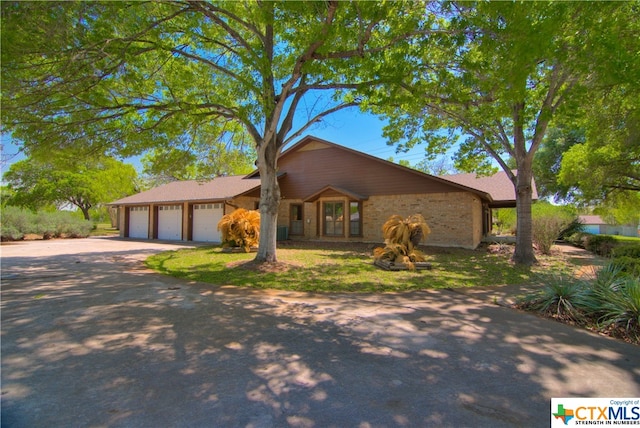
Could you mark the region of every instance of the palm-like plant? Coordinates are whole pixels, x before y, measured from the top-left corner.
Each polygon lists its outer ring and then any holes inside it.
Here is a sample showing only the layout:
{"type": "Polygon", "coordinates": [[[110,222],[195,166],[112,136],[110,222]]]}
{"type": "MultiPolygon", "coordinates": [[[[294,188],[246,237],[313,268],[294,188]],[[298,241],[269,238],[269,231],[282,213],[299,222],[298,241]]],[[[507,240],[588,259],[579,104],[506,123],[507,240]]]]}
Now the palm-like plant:
{"type": "Polygon", "coordinates": [[[385,248],[374,248],[374,258],[377,260],[387,260],[392,262],[405,264],[409,269],[415,269],[415,262],[425,262],[424,254],[417,248],[418,244],[429,235],[430,229],[425,220],[421,214],[415,214],[404,219],[398,215],[391,216],[382,226],[383,235],[385,238],[385,248]]]}
{"type": "Polygon", "coordinates": [[[245,252],[250,252],[251,248],[257,246],[259,242],[260,222],[260,215],[258,211],[252,210],[248,210],[240,208],[229,214],[224,215],[217,226],[222,235],[222,244],[223,248],[234,247],[239,247],[243,248],[245,252]]]}

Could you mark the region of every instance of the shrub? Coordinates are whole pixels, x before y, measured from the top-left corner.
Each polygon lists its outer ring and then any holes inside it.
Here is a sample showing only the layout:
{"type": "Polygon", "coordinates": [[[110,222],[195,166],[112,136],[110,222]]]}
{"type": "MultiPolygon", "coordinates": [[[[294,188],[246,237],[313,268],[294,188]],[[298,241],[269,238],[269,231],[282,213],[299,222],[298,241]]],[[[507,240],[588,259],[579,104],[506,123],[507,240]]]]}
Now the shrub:
{"type": "Polygon", "coordinates": [[[585,232],[579,232],[566,236],[565,236],[564,240],[577,247],[584,248],[586,247],[586,244],[589,237],[593,235],[590,234],[585,232]]]}
{"type": "Polygon", "coordinates": [[[622,257],[629,257],[636,258],[640,259],[640,245],[629,244],[627,245],[622,245],[614,248],[612,254],[613,258],[622,257]]]}
{"type": "Polygon", "coordinates": [[[640,277],[630,275],[613,261],[599,271],[593,281],[589,283],[582,306],[583,311],[596,327],[602,331],[610,330],[615,335],[621,336],[637,343],[640,339],[640,277]]]}
{"type": "Polygon", "coordinates": [[[83,219],[79,218],[72,212],[65,211],[49,212],[42,211],[35,214],[29,211],[15,207],[5,207],[2,212],[2,240],[9,240],[21,239],[27,234],[32,233],[42,235],[44,239],[63,236],[72,237],[84,237],[89,236],[92,227],[92,223],[83,219]]]}
{"type": "Polygon", "coordinates": [[[545,254],[549,254],[551,247],[555,241],[565,235],[571,234],[571,230],[576,231],[580,228],[580,223],[575,214],[575,210],[570,207],[554,205],[546,202],[538,202],[532,206],[532,226],[533,240],[538,250],[545,254]]]}
{"type": "Polygon", "coordinates": [[[417,247],[421,241],[425,239],[430,233],[430,229],[424,218],[421,214],[415,214],[405,219],[398,215],[393,215],[383,224],[382,229],[386,244],[384,248],[376,248],[373,255],[376,260],[387,260],[397,263],[403,263],[410,269],[415,269],[415,262],[425,262],[424,254],[417,247]]]}
{"type": "Polygon", "coordinates": [[[595,277],[590,285],[590,289],[605,289],[618,290],[625,282],[624,274],[622,269],[614,263],[610,262],[596,273],[595,277]]]}
{"type": "Polygon", "coordinates": [[[516,231],[516,210],[511,208],[502,208],[495,210],[494,215],[495,225],[497,229],[497,234],[504,234],[506,233],[514,235],[516,231]]]}
{"type": "Polygon", "coordinates": [[[546,255],[550,254],[550,250],[553,244],[559,237],[563,229],[567,227],[567,221],[557,217],[545,215],[537,218],[533,218],[532,223],[533,241],[539,251],[546,255]]]}
{"type": "Polygon", "coordinates": [[[58,217],[56,230],[59,236],[65,236],[71,238],[80,238],[89,236],[93,227],[93,223],[73,215],[71,215],[72,213],[59,212],[56,213],[58,217]]]}
{"type": "Polygon", "coordinates": [[[23,238],[25,234],[34,232],[34,214],[30,211],[15,207],[8,206],[2,209],[1,218],[1,236],[2,240],[18,240],[23,238]]]}
{"type": "Polygon", "coordinates": [[[599,255],[607,257],[611,255],[612,250],[617,244],[616,239],[610,236],[606,235],[590,235],[587,239],[585,247],[587,250],[599,255]]]}
{"type": "Polygon", "coordinates": [[[565,226],[563,230],[560,233],[558,239],[562,239],[564,240],[568,237],[576,234],[583,233],[584,225],[581,221],[579,217],[575,217],[569,224],[565,226]]]}
{"type": "Polygon", "coordinates": [[[58,231],[59,227],[58,224],[60,221],[59,217],[57,213],[43,212],[38,212],[35,216],[35,228],[34,233],[41,234],[45,240],[46,239],[57,238],[61,236],[61,231],[58,231]]]}
{"type": "Polygon", "coordinates": [[[537,311],[546,316],[551,317],[564,321],[574,322],[605,333],[622,338],[633,343],[640,344],[640,277],[627,274],[621,267],[612,262],[598,271],[593,279],[580,281],[566,277],[558,277],[545,284],[539,292],[520,301],[519,305],[524,309],[537,311]]]}
{"type": "Polygon", "coordinates": [[[260,215],[258,211],[251,211],[240,208],[229,214],[224,215],[217,225],[218,230],[220,230],[222,235],[222,244],[223,248],[234,247],[239,247],[243,248],[245,252],[250,252],[251,247],[258,245],[259,241],[260,225],[260,215]]]}
{"type": "Polygon", "coordinates": [[[6,225],[3,223],[1,227],[1,234],[0,239],[3,241],[15,241],[23,239],[24,234],[15,227],[11,225],[6,225]]]}

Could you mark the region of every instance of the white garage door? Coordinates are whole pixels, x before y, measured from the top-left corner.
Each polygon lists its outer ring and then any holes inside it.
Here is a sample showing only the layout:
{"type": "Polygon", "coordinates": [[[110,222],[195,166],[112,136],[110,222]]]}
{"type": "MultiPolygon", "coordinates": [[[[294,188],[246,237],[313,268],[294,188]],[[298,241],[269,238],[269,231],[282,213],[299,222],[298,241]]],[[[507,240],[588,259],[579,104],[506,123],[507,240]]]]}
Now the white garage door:
{"type": "Polygon", "coordinates": [[[182,205],[167,205],[158,207],[158,239],[171,240],[182,240],[182,205]]]}
{"type": "Polygon", "coordinates": [[[214,242],[220,242],[221,238],[220,233],[217,229],[217,225],[224,213],[223,204],[221,203],[217,203],[213,204],[197,204],[193,206],[193,241],[214,242]]]}
{"type": "Polygon", "coordinates": [[[146,206],[139,207],[131,207],[129,210],[129,237],[133,238],[137,238],[148,239],[149,217],[149,208],[146,206]]]}

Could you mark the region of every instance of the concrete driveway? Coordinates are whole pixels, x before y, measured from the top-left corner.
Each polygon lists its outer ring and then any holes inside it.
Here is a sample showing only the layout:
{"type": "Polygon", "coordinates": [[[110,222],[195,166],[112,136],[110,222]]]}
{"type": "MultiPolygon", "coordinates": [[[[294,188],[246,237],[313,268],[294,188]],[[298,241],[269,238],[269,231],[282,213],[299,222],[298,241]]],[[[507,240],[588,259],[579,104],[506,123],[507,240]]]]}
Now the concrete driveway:
{"type": "Polygon", "coordinates": [[[2,244],[2,427],[289,427],[550,426],[550,397],[640,397],[640,348],[493,304],[487,300],[446,290],[374,295],[346,294],[311,294],[247,289],[187,282],[151,273],[140,262],[145,256],[180,245],[99,238],[2,244]]]}

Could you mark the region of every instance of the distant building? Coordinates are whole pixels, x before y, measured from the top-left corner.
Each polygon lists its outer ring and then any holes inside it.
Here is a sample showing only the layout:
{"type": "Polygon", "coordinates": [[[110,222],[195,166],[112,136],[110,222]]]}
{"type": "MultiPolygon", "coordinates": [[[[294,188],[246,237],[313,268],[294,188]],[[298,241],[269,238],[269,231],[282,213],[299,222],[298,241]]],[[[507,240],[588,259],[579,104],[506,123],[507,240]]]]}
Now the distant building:
{"type": "Polygon", "coordinates": [[[640,227],[607,224],[599,215],[581,215],[579,218],[583,225],[583,231],[587,233],[593,234],[614,235],[634,237],[640,237],[640,227]]]}

